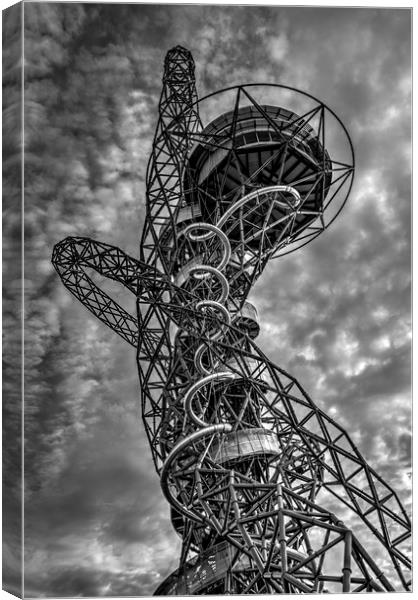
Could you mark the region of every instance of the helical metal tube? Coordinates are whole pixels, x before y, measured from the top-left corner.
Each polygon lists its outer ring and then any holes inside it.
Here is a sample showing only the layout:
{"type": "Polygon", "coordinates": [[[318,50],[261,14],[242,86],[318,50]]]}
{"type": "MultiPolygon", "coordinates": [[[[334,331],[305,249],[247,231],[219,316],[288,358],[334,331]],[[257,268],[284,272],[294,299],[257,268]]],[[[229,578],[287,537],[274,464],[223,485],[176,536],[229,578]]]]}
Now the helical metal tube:
{"type": "MultiPolygon", "coordinates": [[[[163,468],[165,494],[169,489],[168,480],[171,470],[175,468],[175,459],[179,453],[184,451],[200,437],[199,431],[203,436],[231,430],[231,424],[225,423],[211,424],[197,413],[197,397],[205,388],[217,383],[221,386],[240,379],[239,373],[228,368],[222,361],[220,357],[214,358],[210,349],[211,342],[219,341],[225,334],[227,327],[232,323],[232,317],[228,307],[228,299],[230,292],[229,284],[224,272],[231,258],[231,246],[227,236],[221,228],[236,210],[252,202],[259,194],[276,193],[289,195],[291,199],[284,201],[274,200],[292,212],[296,212],[301,202],[299,192],[290,186],[276,185],[249,193],[236,202],[225,212],[216,225],[205,222],[194,222],[185,227],[180,234],[191,244],[200,244],[200,250],[179,272],[176,279],[178,285],[196,282],[197,287],[201,281],[207,282],[212,278],[217,281],[218,286],[207,285],[208,296],[196,303],[194,307],[197,311],[217,313],[218,330],[206,332],[206,340],[199,345],[195,352],[193,361],[195,370],[203,377],[191,385],[183,396],[183,405],[186,419],[200,430],[190,433],[177,444],[167,458],[163,468]],[[208,357],[205,365],[204,356],[208,357]],[[219,325],[220,320],[225,326],[219,325]]],[[[179,509],[180,498],[176,498],[174,504],[179,509]]]]}
{"type": "Polygon", "coordinates": [[[301,203],[301,198],[299,192],[294,188],[290,186],[280,185],[276,185],[274,186],[264,187],[253,191],[241,198],[230,207],[222,216],[217,223],[218,227],[222,227],[236,210],[240,208],[261,194],[264,196],[268,194],[277,193],[286,193],[292,195],[292,200],[288,202],[280,201],[276,199],[275,202],[285,208],[289,209],[294,212],[296,211],[301,203]]]}
{"type": "MultiPolygon", "coordinates": [[[[200,313],[208,314],[209,324],[204,321],[201,333],[204,338],[195,351],[193,357],[194,377],[201,376],[190,385],[183,395],[182,404],[184,412],[183,437],[172,449],[165,460],[161,474],[161,482],[164,494],[174,508],[186,518],[201,524],[206,523],[219,535],[223,535],[223,526],[205,496],[206,482],[205,467],[200,471],[205,461],[214,459],[223,443],[228,454],[229,436],[236,436],[245,406],[227,412],[225,407],[228,402],[228,386],[233,385],[232,397],[241,386],[235,387],[242,380],[256,379],[260,390],[260,380],[257,374],[263,366],[251,365],[248,357],[239,362],[233,358],[228,361],[222,355],[222,351],[215,357],[213,348],[227,333],[229,326],[234,320],[229,307],[235,306],[230,297],[230,288],[225,270],[231,259],[231,245],[225,233],[220,229],[233,215],[234,211],[254,201],[260,192],[256,190],[242,198],[227,210],[216,225],[200,222],[190,224],[180,233],[191,246],[181,256],[190,258],[177,274],[176,283],[181,286],[186,285],[203,294],[203,298],[195,303],[193,308],[200,313]]],[[[252,545],[249,533],[244,525],[239,525],[238,530],[243,540],[250,549],[251,556],[259,572],[263,572],[264,556],[268,549],[252,545]]],[[[290,213],[296,213],[301,200],[297,191],[287,186],[271,186],[260,193],[276,192],[290,195],[292,199],[283,203],[290,213]]],[[[260,438],[250,442],[247,425],[242,438],[249,447],[249,451],[241,449],[242,457],[252,456],[261,449],[267,456],[271,448],[260,438]]],[[[241,515],[233,482],[229,486],[230,500],[237,522],[241,515]]],[[[216,474],[211,477],[224,477],[227,470],[221,462],[214,461],[216,474]]],[[[277,552],[273,544],[269,554],[277,552]]],[[[278,452],[278,442],[271,452],[278,452]]]]}
{"type": "MultiPolygon", "coordinates": [[[[229,285],[225,276],[222,272],[230,260],[231,254],[231,247],[227,236],[217,227],[211,224],[199,221],[188,226],[181,232],[190,240],[194,242],[207,243],[215,237],[221,245],[222,255],[215,264],[194,264],[188,272],[189,277],[207,277],[211,276],[217,279],[221,286],[220,295],[214,298],[208,298],[196,303],[195,308],[200,311],[211,310],[220,314],[227,327],[231,322],[231,316],[226,304],[229,294],[229,285]]],[[[216,372],[219,362],[210,365],[210,370],[205,367],[202,360],[208,346],[203,342],[195,352],[194,361],[195,367],[198,372],[206,377],[191,386],[184,397],[184,406],[187,414],[197,425],[204,427],[209,424],[197,416],[193,410],[192,403],[194,396],[198,390],[216,380],[235,379],[236,375],[230,371],[221,373],[216,372]]],[[[214,342],[220,339],[224,333],[223,327],[209,336],[210,341],[214,342]]]]}
{"type": "MultiPolygon", "coordinates": [[[[176,469],[176,463],[191,446],[208,437],[232,431],[232,425],[228,423],[209,424],[195,412],[193,401],[198,391],[216,381],[223,382],[235,380],[239,376],[231,371],[216,372],[219,360],[210,366],[210,370],[204,367],[202,360],[207,348],[207,344],[201,343],[194,354],[194,364],[197,372],[205,376],[193,384],[184,395],[183,403],[186,416],[199,429],[190,433],[175,446],[165,460],[161,475],[162,490],[172,506],[181,512],[185,517],[200,521],[199,513],[187,506],[186,496],[173,494],[169,481],[176,469]]],[[[197,284],[201,279],[215,278],[220,285],[213,296],[197,302],[194,308],[199,311],[213,311],[222,316],[222,320],[227,327],[231,322],[231,316],[226,304],[229,296],[229,284],[223,272],[230,259],[231,255],[231,249],[229,241],[225,234],[217,227],[208,223],[201,222],[191,224],[184,229],[182,234],[192,242],[209,243],[215,236],[221,245],[221,257],[213,257],[212,264],[193,260],[191,265],[186,265],[180,273],[183,285],[190,279],[195,279],[197,284]]],[[[209,336],[210,341],[218,340],[225,334],[225,327],[221,327],[216,331],[212,332],[209,336]]],[[[210,260],[214,255],[209,252],[210,260]]]]}

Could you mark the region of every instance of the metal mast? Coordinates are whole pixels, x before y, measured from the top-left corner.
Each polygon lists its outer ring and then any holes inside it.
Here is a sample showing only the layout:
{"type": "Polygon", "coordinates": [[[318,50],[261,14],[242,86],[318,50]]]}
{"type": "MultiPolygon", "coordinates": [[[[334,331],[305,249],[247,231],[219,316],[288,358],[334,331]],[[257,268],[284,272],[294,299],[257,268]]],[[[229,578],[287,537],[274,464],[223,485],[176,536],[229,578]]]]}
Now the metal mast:
{"type": "Polygon", "coordinates": [[[410,588],[409,519],[396,494],[366,462],[343,429],[316,406],[294,378],[270,362],[254,342],[259,330],[257,310],[246,298],[269,260],[299,247],[320,234],[338,214],[349,193],[354,169],[352,146],[346,130],[334,113],[312,96],[285,86],[252,84],[227,88],[198,101],[195,86],[194,65],[191,53],[178,45],[167,54],[159,110],[159,118],[147,174],[147,213],[141,244],[141,260],[129,257],[120,249],[85,238],[66,238],[54,248],[53,262],[65,286],[95,315],[137,349],[143,419],[164,494],[170,504],[173,526],[183,541],[179,568],[157,588],[157,595],[390,591],[410,588]],[[87,267],[123,284],[137,297],[137,317],[126,312],[98,287],[87,274],[87,267]],[[381,561],[373,560],[370,550],[380,546],[381,561]]]}

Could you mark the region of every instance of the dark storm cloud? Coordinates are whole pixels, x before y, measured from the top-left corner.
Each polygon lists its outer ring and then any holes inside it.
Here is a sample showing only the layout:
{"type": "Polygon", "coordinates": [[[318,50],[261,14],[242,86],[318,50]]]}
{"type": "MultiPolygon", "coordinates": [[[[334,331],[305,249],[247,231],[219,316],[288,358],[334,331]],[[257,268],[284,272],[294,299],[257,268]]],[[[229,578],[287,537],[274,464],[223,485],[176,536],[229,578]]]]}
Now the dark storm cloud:
{"type": "MultiPolygon", "coordinates": [[[[69,596],[151,594],[160,580],[177,567],[179,542],[169,522],[169,508],[162,495],[141,424],[134,350],[96,321],[63,289],[49,262],[53,245],[67,235],[86,235],[119,246],[136,257],[144,212],[144,176],[156,120],[163,59],[167,50],[179,42],[193,51],[200,95],[237,82],[266,81],[296,85],[320,97],[343,118],[353,139],[359,168],[350,202],[330,230],[308,247],[269,265],[253,294],[261,315],[262,332],[258,341],[272,359],[296,376],[318,404],[347,428],[368,459],[408,500],[410,459],[409,351],[410,223],[410,32],[408,11],[258,7],[43,4],[26,4],[26,216],[26,393],[25,404],[26,452],[26,583],[28,595],[69,596]]],[[[133,312],[134,299],[114,286],[113,295],[133,312]]],[[[16,314],[5,320],[6,331],[15,327],[16,314]]]]}

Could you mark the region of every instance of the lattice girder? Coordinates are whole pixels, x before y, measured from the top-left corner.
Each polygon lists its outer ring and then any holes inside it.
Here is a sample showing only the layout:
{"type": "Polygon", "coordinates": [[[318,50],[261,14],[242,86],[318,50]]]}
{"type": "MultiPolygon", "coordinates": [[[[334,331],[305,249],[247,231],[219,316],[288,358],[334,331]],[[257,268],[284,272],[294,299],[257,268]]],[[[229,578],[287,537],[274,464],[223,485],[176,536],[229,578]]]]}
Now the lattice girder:
{"type": "Polygon", "coordinates": [[[316,406],[295,378],[270,362],[254,341],[259,329],[256,311],[247,301],[248,294],[269,260],[310,242],[330,225],[341,209],[351,188],[355,160],[347,131],[333,112],[313,97],[284,86],[250,84],[236,86],[199,100],[196,93],[193,58],[187,50],[177,45],[166,57],[158,122],[148,167],[146,217],[138,260],[112,246],[86,238],[69,237],[54,248],[53,263],[64,285],[99,319],[137,349],[143,420],[164,494],[171,505],[173,525],[183,540],[179,569],[162,584],[156,593],[304,593],[338,591],[387,591],[410,588],[410,520],[395,491],[369,466],[343,428],[316,406]],[[137,316],[131,315],[98,286],[94,273],[122,284],[136,299],[137,316]],[[368,531],[382,550],[381,566],[374,562],[364,546],[368,531]],[[298,113],[288,110],[285,103],[273,100],[274,93],[295,101],[298,113]],[[213,120],[211,101],[221,103],[225,112],[213,120]],[[329,507],[342,508],[350,523],[343,524],[329,507]]]}

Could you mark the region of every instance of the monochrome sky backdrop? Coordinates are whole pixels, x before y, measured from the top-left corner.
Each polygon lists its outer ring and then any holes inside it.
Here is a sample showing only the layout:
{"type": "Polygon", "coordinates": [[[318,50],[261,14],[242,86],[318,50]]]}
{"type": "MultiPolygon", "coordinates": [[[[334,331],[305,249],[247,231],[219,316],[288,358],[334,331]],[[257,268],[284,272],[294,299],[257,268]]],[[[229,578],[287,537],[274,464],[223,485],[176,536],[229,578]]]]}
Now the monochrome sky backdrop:
{"type": "MultiPolygon", "coordinates": [[[[26,501],[25,582],[27,596],[149,595],[178,564],[180,541],[169,523],[169,507],[162,495],[141,421],[134,349],[98,321],[64,289],[50,262],[53,245],[68,235],[88,236],[118,246],[133,256],[139,256],[139,242],[144,216],[145,172],[156,122],[164,53],[179,43],[193,51],[199,95],[230,85],[249,82],[273,82],[298,87],[321,99],[338,114],[351,134],[358,166],[351,198],[332,227],[306,248],[269,264],[251,295],[260,312],[261,330],[258,343],[272,360],[296,377],[318,405],[345,427],[371,465],[395,488],[409,507],[410,473],[410,18],[409,10],[148,5],[54,4],[25,4],[25,138],[25,293],[26,309],[25,356],[26,501]]],[[[133,312],[135,302],[115,287],[114,295],[133,312]]]]}

